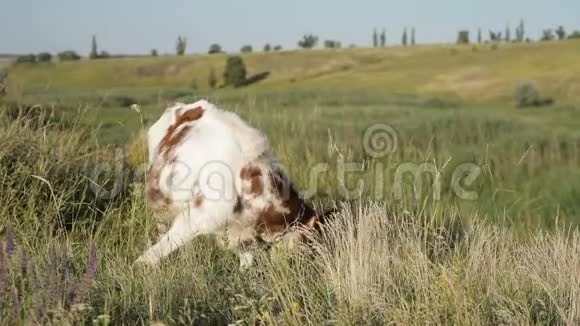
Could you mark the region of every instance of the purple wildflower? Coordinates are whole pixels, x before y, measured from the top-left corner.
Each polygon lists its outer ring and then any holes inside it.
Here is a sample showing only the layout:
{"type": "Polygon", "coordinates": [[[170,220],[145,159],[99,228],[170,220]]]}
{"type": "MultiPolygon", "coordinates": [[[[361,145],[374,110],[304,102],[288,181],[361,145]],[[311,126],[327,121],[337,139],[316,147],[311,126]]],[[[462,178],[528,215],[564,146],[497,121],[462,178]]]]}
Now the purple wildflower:
{"type": "Polygon", "coordinates": [[[3,296],[7,277],[7,263],[4,256],[4,253],[1,242],[0,245],[0,298],[3,296]]]}
{"type": "Polygon", "coordinates": [[[36,272],[34,268],[33,262],[30,260],[29,259],[27,269],[28,271],[31,289],[33,293],[39,290],[38,285],[37,279],[36,272]]]}
{"type": "Polygon", "coordinates": [[[89,253],[89,258],[87,263],[87,267],[86,274],[92,279],[94,278],[96,274],[97,264],[97,256],[96,247],[94,241],[91,240],[90,244],[89,253]]]}
{"type": "Polygon", "coordinates": [[[29,260],[26,252],[24,251],[22,251],[21,256],[21,262],[20,260],[21,274],[22,278],[24,278],[27,276],[28,272],[28,268],[29,260]]]}
{"type": "Polygon", "coordinates": [[[71,286],[66,294],[65,303],[65,307],[69,308],[68,307],[73,303],[77,301],[75,301],[76,297],[76,291],[74,286],[71,286]]]}
{"type": "Polygon", "coordinates": [[[49,250],[49,267],[46,275],[47,283],[49,287],[48,295],[49,294],[48,301],[51,306],[58,302],[58,298],[57,275],[57,256],[55,248],[53,244],[51,244],[49,250]]]}
{"type": "Polygon", "coordinates": [[[16,318],[15,318],[17,321],[19,316],[18,316],[20,312],[20,302],[18,292],[18,290],[15,286],[12,292],[12,303],[13,313],[16,318]]]}
{"type": "Polygon", "coordinates": [[[89,293],[90,289],[95,278],[97,266],[97,256],[96,249],[94,241],[91,241],[90,244],[88,262],[87,260],[86,270],[83,279],[77,284],[76,291],[68,295],[74,299],[73,303],[81,303],[86,297],[89,293]]]}
{"type": "Polygon", "coordinates": [[[66,248],[65,248],[62,255],[61,260],[60,268],[61,280],[64,282],[66,282],[68,276],[69,268],[69,261],[66,248]]]}
{"type": "Polygon", "coordinates": [[[53,270],[56,268],[57,257],[55,248],[53,244],[51,244],[49,248],[49,268],[53,270]]]}
{"type": "Polygon", "coordinates": [[[7,226],[5,235],[6,249],[6,253],[9,259],[11,258],[15,250],[15,244],[13,235],[9,226],[8,228],[7,226]]]}

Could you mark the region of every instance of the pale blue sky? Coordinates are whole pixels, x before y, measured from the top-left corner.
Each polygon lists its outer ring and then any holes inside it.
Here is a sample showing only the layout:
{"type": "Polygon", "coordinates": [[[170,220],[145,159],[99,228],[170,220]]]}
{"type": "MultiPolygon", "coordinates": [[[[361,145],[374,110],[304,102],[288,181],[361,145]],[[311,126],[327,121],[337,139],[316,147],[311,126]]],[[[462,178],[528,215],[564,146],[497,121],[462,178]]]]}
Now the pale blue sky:
{"type": "Polygon", "coordinates": [[[417,43],[453,42],[459,29],[470,29],[474,40],[478,26],[487,32],[490,28],[503,31],[508,22],[513,28],[522,17],[526,23],[527,35],[536,39],[544,28],[562,25],[568,30],[580,29],[580,0],[401,0],[397,1],[363,0],[354,1],[330,0],[294,0],[290,1],[264,0],[219,0],[197,1],[175,0],[0,0],[0,53],[23,53],[45,51],[56,52],[70,48],[84,54],[89,51],[91,34],[96,34],[101,49],[114,53],[148,53],[153,47],[163,53],[174,52],[176,35],[185,35],[188,40],[188,52],[206,52],[211,43],[216,42],[222,45],[226,51],[237,51],[244,43],[261,49],[264,43],[281,44],[285,48],[295,48],[297,40],[305,33],[314,33],[322,39],[338,39],[344,44],[370,45],[373,27],[387,27],[388,44],[399,43],[404,26],[417,28],[417,43]]]}

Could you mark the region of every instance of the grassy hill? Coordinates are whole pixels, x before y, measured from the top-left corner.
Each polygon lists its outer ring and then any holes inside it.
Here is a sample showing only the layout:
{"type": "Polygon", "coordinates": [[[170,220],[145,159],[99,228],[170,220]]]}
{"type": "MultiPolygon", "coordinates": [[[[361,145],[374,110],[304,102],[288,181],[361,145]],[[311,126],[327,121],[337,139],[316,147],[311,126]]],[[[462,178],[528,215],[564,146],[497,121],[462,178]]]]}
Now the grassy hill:
{"type": "MultiPolygon", "coordinates": [[[[565,41],[560,42],[508,45],[502,44],[494,51],[490,45],[460,46],[450,45],[421,46],[410,48],[395,47],[382,49],[353,49],[298,51],[247,54],[243,55],[250,74],[269,71],[272,75],[266,80],[250,88],[258,90],[302,90],[353,91],[362,90],[377,94],[412,94],[420,96],[443,96],[452,97],[475,103],[509,100],[514,84],[522,80],[534,80],[545,95],[553,97],[560,102],[580,103],[580,41],[565,41]]],[[[221,75],[225,61],[226,55],[198,55],[181,57],[153,57],[129,58],[44,65],[26,66],[22,65],[15,67],[11,75],[11,81],[15,88],[12,94],[17,95],[45,92],[87,91],[118,89],[150,89],[195,88],[201,91],[208,89],[208,75],[212,67],[221,75]]]]}
{"type": "Polygon", "coordinates": [[[2,69],[7,67],[11,64],[13,60],[12,58],[8,58],[0,57],[0,69],[2,69]]]}
{"type": "Polygon", "coordinates": [[[486,46],[425,46],[409,48],[322,50],[243,55],[251,74],[270,70],[269,79],[246,88],[209,90],[207,83],[211,67],[221,73],[226,55],[119,59],[13,66],[10,73],[8,101],[0,102],[0,315],[0,324],[56,324],[335,325],[395,324],[400,325],[448,324],[469,325],[580,325],[578,268],[580,252],[580,42],[569,41],[537,44],[486,46]],[[202,96],[236,112],[267,135],[277,159],[297,187],[313,195],[309,200],[318,208],[336,206],[340,212],[320,236],[314,238],[308,247],[290,251],[279,245],[258,253],[256,267],[240,272],[237,257],[217,247],[211,239],[201,238],[164,261],[159,268],[143,269],[131,264],[156,235],[155,223],[144,195],[145,160],[143,130],[156,119],[170,101],[190,102],[202,96]],[[510,105],[512,88],[520,80],[534,80],[545,95],[557,100],[551,107],[517,109],[510,105]],[[464,179],[466,165],[481,171],[475,179],[464,179]],[[387,124],[391,133],[367,133],[387,124]],[[139,114],[127,108],[134,102],[142,106],[139,114]],[[408,168],[421,173],[400,176],[408,168]]]}

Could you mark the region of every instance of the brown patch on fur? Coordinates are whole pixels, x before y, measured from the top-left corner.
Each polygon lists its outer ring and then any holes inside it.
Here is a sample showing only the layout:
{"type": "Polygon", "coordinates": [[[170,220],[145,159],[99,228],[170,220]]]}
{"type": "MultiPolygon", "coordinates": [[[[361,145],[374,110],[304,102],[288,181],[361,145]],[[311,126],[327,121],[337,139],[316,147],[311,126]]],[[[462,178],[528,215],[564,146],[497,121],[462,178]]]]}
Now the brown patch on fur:
{"type": "Polygon", "coordinates": [[[264,187],[262,179],[262,172],[258,167],[249,165],[243,168],[240,173],[240,178],[245,181],[250,183],[249,189],[245,188],[244,191],[249,194],[256,195],[256,196],[262,194],[264,190],[264,187]]]}
{"type": "Polygon", "coordinates": [[[185,126],[178,132],[170,138],[165,141],[162,145],[165,148],[172,148],[179,144],[188,132],[190,131],[191,127],[189,126],[185,126]]]}
{"type": "Polygon", "coordinates": [[[204,198],[202,194],[199,193],[194,196],[194,202],[193,200],[194,207],[198,208],[199,207],[203,204],[204,198]]]}
{"type": "Polygon", "coordinates": [[[176,131],[181,125],[185,123],[194,121],[202,117],[204,112],[201,106],[196,108],[188,110],[185,113],[181,114],[181,110],[179,109],[175,112],[176,116],[176,122],[169,127],[165,135],[162,139],[159,146],[160,152],[164,152],[167,154],[170,149],[174,147],[181,142],[183,138],[187,133],[191,127],[185,127],[176,133],[176,131]]]}
{"type": "MultiPolygon", "coordinates": [[[[176,157],[170,157],[171,149],[179,144],[191,129],[191,126],[186,126],[177,131],[179,127],[185,123],[195,121],[203,116],[203,110],[200,106],[182,113],[181,109],[175,110],[176,122],[169,127],[159,146],[159,152],[164,154],[161,164],[157,163],[150,168],[147,176],[146,189],[146,194],[149,206],[155,213],[156,217],[160,220],[165,220],[164,215],[168,215],[167,212],[171,210],[171,201],[167,195],[162,192],[159,185],[161,169],[166,165],[172,165],[175,161],[176,157]]],[[[173,171],[170,178],[173,179],[173,171]]],[[[203,201],[203,198],[198,199],[203,201]]],[[[197,199],[193,202],[196,203],[197,199]]]]}
{"type": "Polygon", "coordinates": [[[281,205],[270,204],[260,215],[258,221],[257,229],[259,233],[279,233],[293,226],[303,225],[310,226],[315,225],[317,219],[316,214],[312,208],[304,202],[303,198],[298,193],[290,182],[280,170],[270,172],[270,180],[275,196],[277,196],[281,203],[281,205]]]}
{"type": "Polygon", "coordinates": [[[159,185],[160,175],[160,171],[151,167],[148,173],[148,176],[146,184],[146,194],[149,205],[154,211],[158,211],[162,210],[165,206],[169,206],[171,203],[170,199],[161,191],[159,185]]]}
{"type": "Polygon", "coordinates": [[[284,231],[288,226],[288,222],[284,214],[276,209],[274,205],[269,205],[265,210],[261,212],[258,223],[257,228],[258,233],[280,233],[284,231]]]}

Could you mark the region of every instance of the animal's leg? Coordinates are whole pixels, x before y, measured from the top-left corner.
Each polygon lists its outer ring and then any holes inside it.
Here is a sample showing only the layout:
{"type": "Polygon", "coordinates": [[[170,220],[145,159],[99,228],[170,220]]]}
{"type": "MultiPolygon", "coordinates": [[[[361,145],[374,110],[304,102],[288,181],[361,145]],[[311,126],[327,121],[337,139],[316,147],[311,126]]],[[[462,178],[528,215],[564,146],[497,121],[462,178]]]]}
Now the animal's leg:
{"type": "Polygon", "coordinates": [[[149,265],[157,265],[161,259],[167,256],[180,247],[186,244],[196,237],[200,235],[213,233],[219,231],[219,226],[212,222],[208,215],[199,210],[190,211],[192,212],[179,214],[168,231],[163,235],[157,243],[149,248],[137,259],[136,263],[141,263],[149,265]]]}

